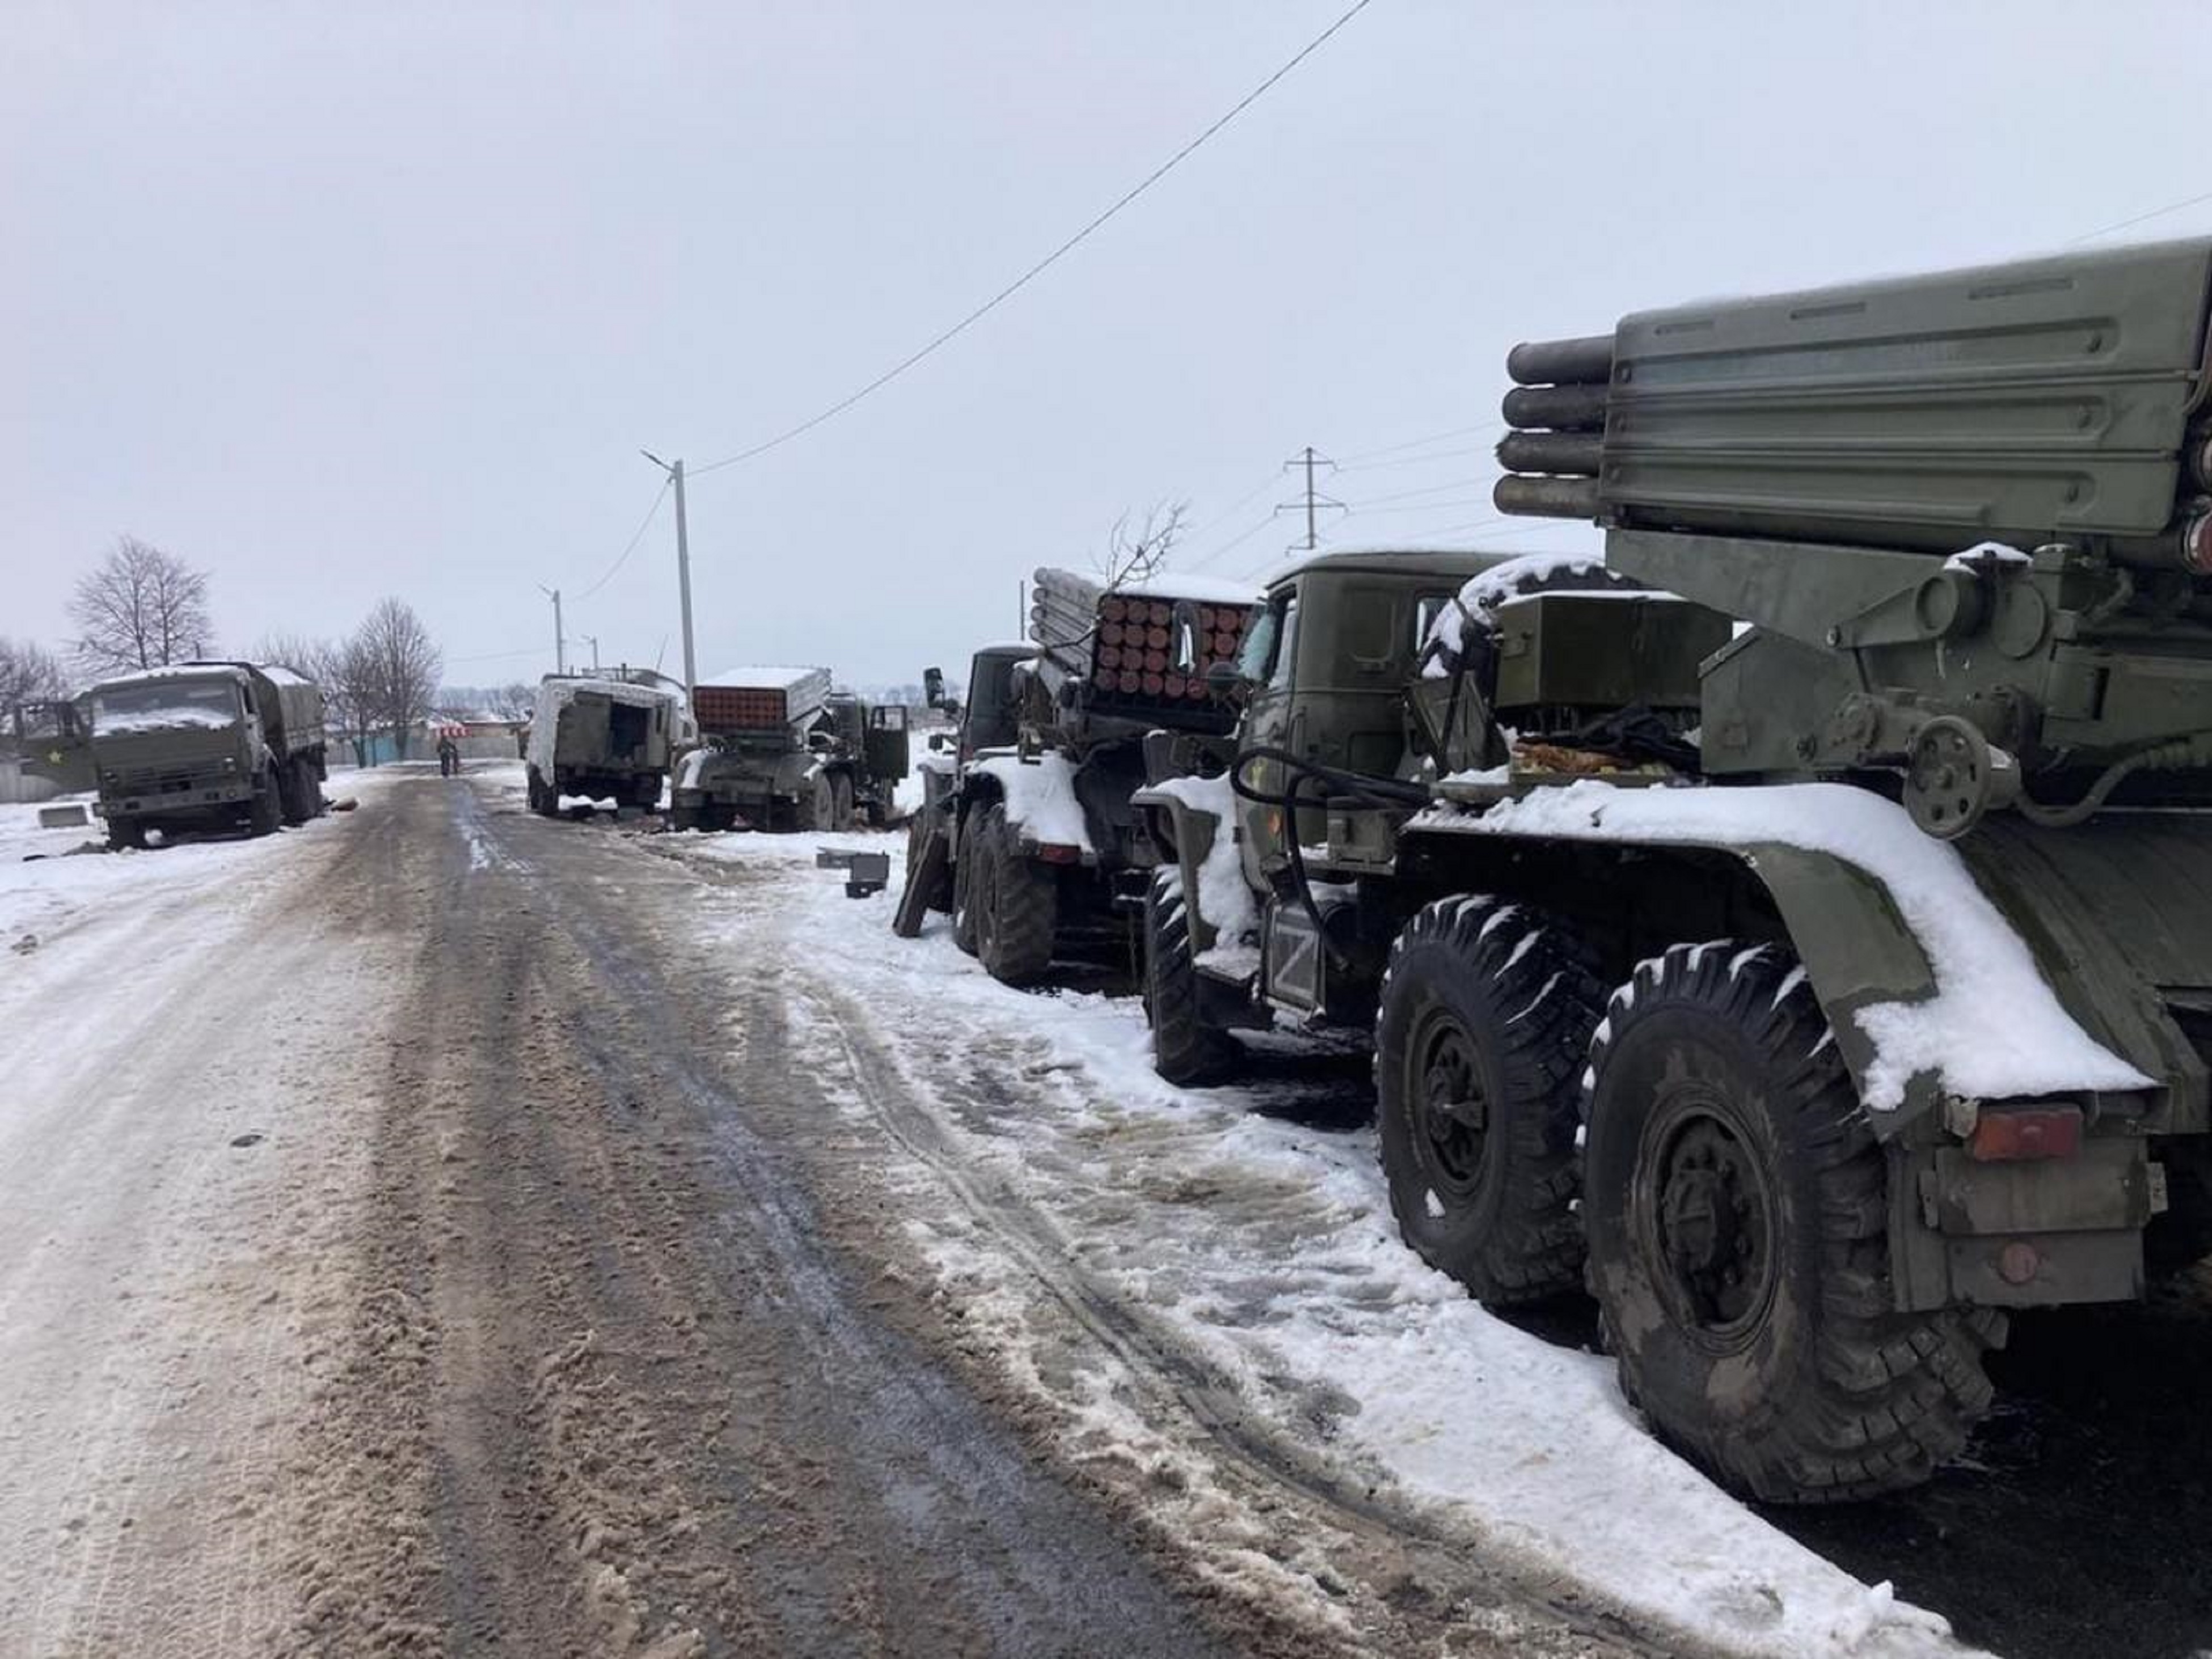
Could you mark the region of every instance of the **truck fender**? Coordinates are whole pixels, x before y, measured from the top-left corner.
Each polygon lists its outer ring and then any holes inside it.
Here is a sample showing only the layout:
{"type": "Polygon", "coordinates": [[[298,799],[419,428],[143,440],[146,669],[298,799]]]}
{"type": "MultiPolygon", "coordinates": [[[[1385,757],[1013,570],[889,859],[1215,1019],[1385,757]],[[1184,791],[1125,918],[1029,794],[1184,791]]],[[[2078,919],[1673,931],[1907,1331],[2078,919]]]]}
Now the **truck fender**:
{"type": "Polygon", "coordinates": [[[1131,803],[1146,813],[1152,838],[1170,854],[1180,875],[1183,900],[1190,922],[1192,945],[1198,953],[1211,949],[1217,941],[1217,927],[1203,914],[1199,872],[1223,829],[1220,815],[1184,800],[1179,793],[1152,785],[1133,791],[1131,803]]]}
{"type": "MultiPolygon", "coordinates": [[[[1617,856],[1625,850],[1705,860],[1705,869],[1686,871],[1692,878],[1712,879],[1711,858],[1730,858],[1771,902],[1829,1024],[1838,1052],[1863,1096],[1875,1045],[1856,1017],[1860,1010],[1880,1004],[1923,1001],[1938,988],[1928,957],[1879,878],[1829,853],[1773,842],[1723,846],[1705,840],[1623,835],[1605,842],[1580,842],[1577,849],[1592,857],[1617,856]]],[[[1562,850],[1557,838],[1503,830],[1473,835],[1415,823],[1401,835],[1401,859],[1437,860],[1441,869],[1464,871],[1472,860],[1476,879],[1512,889],[1526,881],[1517,871],[1553,863],[1562,850]]],[[[1935,1074],[1922,1072],[1909,1079],[1899,1109],[1875,1115],[1877,1133],[1886,1139],[1940,1103],[1935,1074]]]]}

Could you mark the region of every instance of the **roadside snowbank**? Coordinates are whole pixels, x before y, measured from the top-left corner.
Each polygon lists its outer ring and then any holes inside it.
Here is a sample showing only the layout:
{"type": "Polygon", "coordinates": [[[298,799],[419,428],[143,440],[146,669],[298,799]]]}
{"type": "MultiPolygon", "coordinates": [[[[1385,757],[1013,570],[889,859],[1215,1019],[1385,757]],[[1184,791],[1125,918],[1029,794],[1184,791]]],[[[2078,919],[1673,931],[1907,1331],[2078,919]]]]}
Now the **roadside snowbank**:
{"type": "Polygon", "coordinates": [[[2093,1039],[2065,1011],[2042,977],[2024,941],[1979,889],[1954,848],[1919,831],[1903,808],[1869,791],[1844,785],[1814,783],[1739,789],[1706,787],[1623,789],[1595,780],[1540,789],[1481,812],[1442,807],[1417,817],[1410,827],[1474,834],[1536,834],[1583,841],[1668,840],[1743,850],[1775,843],[1829,854],[1869,872],[1885,885],[1929,959],[1937,994],[1919,1003],[1888,1003],[1862,1009],[1856,1018],[1877,1049],[1863,1082],[1867,1105],[1874,1110],[1895,1110],[1912,1075],[1934,1071],[1948,1091],[1970,1097],[1996,1098],[2080,1089],[2124,1090],[2149,1086],[2151,1080],[2093,1039]]]}
{"type": "MultiPolygon", "coordinates": [[[[793,989],[876,1034],[956,1153],[958,1172],[988,1205],[919,1201],[910,1226],[972,1335],[998,1346],[1008,1376],[1024,1379],[1085,1423],[1085,1444],[1127,1443],[1129,1458],[1152,1458],[1156,1425],[1130,1422],[1101,1360],[1066,1350],[1036,1273],[1064,1273],[1237,1398],[1232,1417],[1345,1486],[1394,1498],[1540,1587],[1570,1580],[1604,1601],[1721,1651],[1762,1658],[1960,1654],[1944,1620],[1862,1583],[1770,1527],[1650,1438],[1619,1393],[1608,1360],[1551,1344],[1492,1316],[1403,1247],[1392,1221],[1371,1130],[1322,1131],[1288,1119],[1316,1086],[1304,1061],[1247,1089],[1186,1092],[1152,1073],[1144,1018],[1135,1000],[1070,992],[1024,994],[999,986],[951,946],[942,917],[912,943],[888,933],[901,854],[882,837],[725,838],[708,856],[775,872],[793,989]],[[896,868],[888,893],[855,902],[806,867],[823,843],[891,851],[896,868]]],[[[742,923],[749,949],[760,950],[758,916],[742,923]]],[[[823,1029],[825,1055],[844,1039],[823,1029]]]]}

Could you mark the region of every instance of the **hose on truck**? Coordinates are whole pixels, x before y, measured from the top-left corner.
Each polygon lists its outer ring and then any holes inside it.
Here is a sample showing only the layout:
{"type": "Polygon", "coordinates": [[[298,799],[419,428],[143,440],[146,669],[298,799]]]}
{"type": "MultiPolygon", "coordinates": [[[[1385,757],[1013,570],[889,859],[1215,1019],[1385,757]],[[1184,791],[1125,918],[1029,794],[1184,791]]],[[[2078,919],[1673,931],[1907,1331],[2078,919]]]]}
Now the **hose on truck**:
{"type": "Polygon", "coordinates": [[[1259,746],[1240,752],[1228,775],[1233,791],[1240,799],[1284,811],[1288,864],[1299,901],[1313,926],[1318,944],[1334,966],[1347,966],[1346,958],[1327,934],[1305,863],[1297,817],[1302,805],[1325,807],[1331,798],[1349,797],[1364,805],[1384,809],[1430,805],[1431,793],[1424,786],[1323,764],[1278,746],[1259,746]],[[1280,791],[1264,790],[1253,784],[1246,774],[1258,762],[1282,765],[1287,780],[1280,791]],[[1306,796],[1307,787],[1315,781],[1324,787],[1317,798],[1306,796]]]}

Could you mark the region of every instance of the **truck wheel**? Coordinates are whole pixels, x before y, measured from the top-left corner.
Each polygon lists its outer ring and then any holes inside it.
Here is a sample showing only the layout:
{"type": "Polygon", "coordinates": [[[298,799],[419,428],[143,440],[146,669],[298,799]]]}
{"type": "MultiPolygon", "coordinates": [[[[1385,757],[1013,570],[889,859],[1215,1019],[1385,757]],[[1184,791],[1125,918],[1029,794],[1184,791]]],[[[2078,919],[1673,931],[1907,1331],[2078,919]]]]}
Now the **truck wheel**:
{"type": "Polygon", "coordinates": [[[302,761],[296,756],[286,761],[278,773],[283,821],[287,827],[296,827],[305,824],[313,815],[313,807],[314,784],[302,761]]]}
{"type": "Polygon", "coordinates": [[[1031,983],[1045,973],[1052,959],[1057,912],[1057,883],[1052,869],[1020,854],[1002,803],[994,803],[984,811],[978,836],[976,868],[971,878],[971,902],[975,915],[976,954],[993,977],[1012,987],[1031,983]]]}
{"type": "Polygon", "coordinates": [[[107,824],[106,842],[111,850],[143,850],[146,844],[144,826],[136,820],[111,821],[107,824]]]}
{"type": "Polygon", "coordinates": [[[1534,911],[1484,896],[1456,896],[1435,902],[1413,916],[1394,944],[1376,1018],[1376,1060],[1381,1157],[1400,1232],[1418,1254],[1492,1306],[1532,1301],[1575,1288],[1584,1254],[1573,1206],[1577,1188],[1575,1142],[1581,1104],[1577,1079],[1596,1015],[1597,986],[1574,955],[1565,931],[1534,911]]]}
{"type": "Polygon", "coordinates": [[[275,833],[284,817],[279,776],[276,768],[273,764],[264,769],[255,783],[248,807],[248,830],[251,836],[258,838],[275,833]]]}
{"type": "Polygon", "coordinates": [[[662,793],[662,779],[657,775],[650,775],[634,779],[630,793],[633,805],[647,811],[656,811],[659,807],[662,793]]]}
{"type": "Polygon", "coordinates": [[[1917,1484],[1959,1451],[1992,1396],[1981,1360],[2004,1337],[2004,1315],[1986,1308],[1899,1314],[1888,1308],[1885,1161],[1816,1001],[1794,958],[1779,946],[1717,943],[1670,947],[1617,991],[1591,1044],[1584,1198],[1592,1284],[1625,1395],[1646,1413],[1657,1434],[1738,1491],[1776,1503],[1854,1501],[1917,1484]]]}
{"type": "Polygon", "coordinates": [[[832,826],[841,831],[853,829],[855,807],[854,786],[850,776],[841,773],[831,779],[833,794],[832,826]]]}
{"type": "Polygon", "coordinates": [[[538,771],[532,767],[528,773],[529,803],[531,810],[547,818],[556,818],[560,816],[558,787],[546,781],[538,771]]]}
{"type": "Polygon", "coordinates": [[[981,811],[972,815],[961,832],[958,854],[954,865],[951,908],[954,943],[960,951],[972,957],[977,953],[975,899],[976,867],[981,856],[981,811]]]}
{"type": "Polygon", "coordinates": [[[1144,916],[1145,970],[1144,1006],[1151,1029],[1154,1069],[1162,1079],[1178,1086],[1201,1086],[1222,1081],[1232,1073],[1242,1052],[1232,1037],[1205,1024],[1200,1009],[1198,975],[1181,869],[1167,866],[1156,871],[1147,890],[1144,916]]]}

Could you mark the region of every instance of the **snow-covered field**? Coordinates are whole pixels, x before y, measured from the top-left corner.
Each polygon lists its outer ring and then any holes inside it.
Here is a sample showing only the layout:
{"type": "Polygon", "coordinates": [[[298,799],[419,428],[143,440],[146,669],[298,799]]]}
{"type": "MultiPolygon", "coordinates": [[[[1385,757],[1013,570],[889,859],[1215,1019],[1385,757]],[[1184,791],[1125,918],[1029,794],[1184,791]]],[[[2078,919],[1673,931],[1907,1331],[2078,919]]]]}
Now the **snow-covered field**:
{"type": "MultiPolygon", "coordinates": [[[[1553,1345],[1487,1314],[1402,1246],[1391,1219],[1371,1131],[1318,1128],[1297,1121],[1298,1066],[1275,1065],[1273,1082],[1215,1091],[1177,1091],[1152,1075],[1139,1004],[1076,991],[1020,994],[999,986],[952,945],[941,917],[915,942],[890,933],[899,853],[895,837],[739,836],[658,842],[661,853],[774,872],[785,981],[811,1017],[823,1059],[865,1078],[864,1048],[896,1068],[904,1097],[927,1103],[942,1156],[917,1188],[910,1228],[945,1296],[991,1334],[1006,1368],[1084,1419],[1100,1445],[1157,1441],[1109,1373],[1071,1376],[1058,1322],[1042,1317],[1061,1273],[1122,1310],[1158,1346],[1194,1356],[1266,1433],[1350,1489],[1366,1490],[1516,1565],[1529,1583],[1573,1583],[1634,1617],[1723,1652],[1757,1656],[1958,1653],[1943,1620],[1853,1578],[1762,1522],[1650,1438],[1618,1391],[1608,1359],[1553,1345]],[[856,902],[811,861],[824,843],[893,852],[890,890],[856,902]],[[942,1202],[946,1182],[970,1201],[942,1202]]],[[[703,906],[699,921],[727,961],[761,952],[761,915],[703,906]]]]}

